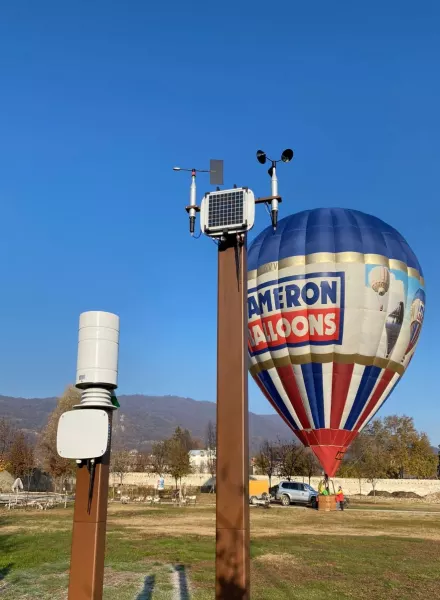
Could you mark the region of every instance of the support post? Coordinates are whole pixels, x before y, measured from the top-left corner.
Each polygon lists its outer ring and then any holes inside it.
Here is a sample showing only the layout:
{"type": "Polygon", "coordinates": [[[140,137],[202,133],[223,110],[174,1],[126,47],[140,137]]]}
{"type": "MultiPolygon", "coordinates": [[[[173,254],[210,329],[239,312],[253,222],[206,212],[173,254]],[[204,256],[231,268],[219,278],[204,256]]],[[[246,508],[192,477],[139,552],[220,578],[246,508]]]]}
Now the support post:
{"type": "Polygon", "coordinates": [[[217,493],[216,510],[216,600],[250,600],[249,521],[249,473],[247,363],[247,259],[246,236],[243,236],[239,246],[234,235],[219,245],[218,262],[218,309],[217,384],[217,466],[216,489],[217,493]]]}
{"type": "MultiPolygon", "coordinates": [[[[90,474],[86,465],[77,468],[75,503],[74,510],[72,542],[68,600],[102,600],[103,592],[104,564],[109,480],[109,469],[111,438],[107,450],[104,456],[96,461],[92,500],[89,513],[88,509],[90,474]]],[[[111,432],[112,411],[109,411],[110,430],[111,432]]]]}

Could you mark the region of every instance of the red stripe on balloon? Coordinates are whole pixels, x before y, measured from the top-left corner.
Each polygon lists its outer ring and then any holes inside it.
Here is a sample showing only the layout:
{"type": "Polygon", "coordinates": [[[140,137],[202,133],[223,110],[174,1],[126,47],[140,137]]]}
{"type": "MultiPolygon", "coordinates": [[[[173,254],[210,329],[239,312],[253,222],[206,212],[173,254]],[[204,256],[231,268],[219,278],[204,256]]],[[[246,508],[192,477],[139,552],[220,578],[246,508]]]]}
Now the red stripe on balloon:
{"type": "Polygon", "coordinates": [[[295,431],[296,434],[304,444],[312,449],[328,476],[333,477],[340,466],[343,457],[348,447],[358,434],[357,431],[322,429],[317,430],[301,431],[302,432],[295,431]],[[328,442],[332,439],[332,443],[328,442]]]}
{"type": "Polygon", "coordinates": [[[385,370],[374,392],[369,401],[365,407],[363,412],[360,418],[356,424],[355,429],[357,432],[361,428],[368,416],[372,411],[375,407],[377,403],[380,399],[395,374],[394,372],[389,370],[385,370]]]}
{"type": "Polygon", "coordinates": [[[347,449],[346,446],[310,446],[315,455],[318,459],[323,468],[325,473],[330,477],[334,477],[339,467],[347,449]]]}
{"type": "Polygon", "coordinates": [[[294,409],[303,428],[307,429],[311,427],[303,402],[299,389],[296,382],[294,372],[292,366],[285,366],[283,367],[277,367],[277,371],[285,391],[294,409]]]}
{"type": "Polygon", "coordinates": [[[316,430],[296,430],[294,432],[303,444],[311,448],[317,457],[326,473],[330,476],[334,476],[340,465],[343,457],[347,449],[358,434],[358,431],[351,431],[340,429],[336,430],[324,429],[316,430]],[[328,442],[332,439],[332,443],[328,442]]]}
{"type": "Polygon", "coordinates": [[[305,446],[309,446],[309,442],[305,432],[304,430],[295,430],[294,432],[298,438],[303,444],[305,446]]]}
{"type": "Polygon", "coordinates": [[[345,405],[351,380],[354,367],[354,364],[333,363],[332,390],[331,411],[330,428],[333,429],[339,429],[341,420],[345,405]]]}

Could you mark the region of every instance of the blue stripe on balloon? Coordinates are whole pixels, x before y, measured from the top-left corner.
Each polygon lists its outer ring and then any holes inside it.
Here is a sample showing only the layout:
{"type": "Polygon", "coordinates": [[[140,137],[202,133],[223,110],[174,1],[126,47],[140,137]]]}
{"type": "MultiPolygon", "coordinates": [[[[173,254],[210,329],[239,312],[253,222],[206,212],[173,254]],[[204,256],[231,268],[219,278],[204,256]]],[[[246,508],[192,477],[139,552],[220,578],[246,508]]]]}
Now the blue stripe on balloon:
{"type": "Polygon", "coordinates": [[[294,256],[301,256],[322,252],[358,252],[364,254],[380,254],[392,259],[399,260],[422,273],[419,262],[400,233],[376,217],[355,210],[338,208],[323,208],[304,211],[291,215],[279,221],[277,229],[274,233],[272,226],[265,229],[252,243],[249,251],[248,264],[249,270],[253,270],[267,263],[294,256]]]}
{"type": "Polygon", "coordinates": [[[347,430],[352,430],[356,422],[369,399],[369,398],[379,376],[382,371],[382,369],[376,366],[367,366],[364,370],[357,393],[355,398],[349,415],[343,428],[347,430]]]}
{"type": "Polygon", "coordinates": [[[257,376],[260,381],[267,391],[270,396],[272,400],[276,405],[278,409],[284,416],[293,429],[298,429],[298,426],[287,409],[282,398],[273,382],[272,378],[268,371],[261,371],[257,376]]]}
{"type": "Polygon", "coordinates": [[[313,418],[315,429],[325,428],[324,403],[323,382],[322,363],[308,363],[301,365],[301,369],[307,394],[307,398],[313,418]]]}

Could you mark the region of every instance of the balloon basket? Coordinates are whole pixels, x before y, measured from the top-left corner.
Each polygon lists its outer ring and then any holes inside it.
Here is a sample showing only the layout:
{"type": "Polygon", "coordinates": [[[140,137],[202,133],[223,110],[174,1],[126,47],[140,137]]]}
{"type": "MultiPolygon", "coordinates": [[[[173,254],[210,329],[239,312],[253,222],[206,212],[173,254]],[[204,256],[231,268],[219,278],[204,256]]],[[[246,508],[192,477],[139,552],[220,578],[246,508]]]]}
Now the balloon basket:
{"type": "Polygon", "coordinates": [[[318,510],[326,512],[335,511],[337,510],[337,506],[336,495],[319,495],[318,500],[318,510]]]}

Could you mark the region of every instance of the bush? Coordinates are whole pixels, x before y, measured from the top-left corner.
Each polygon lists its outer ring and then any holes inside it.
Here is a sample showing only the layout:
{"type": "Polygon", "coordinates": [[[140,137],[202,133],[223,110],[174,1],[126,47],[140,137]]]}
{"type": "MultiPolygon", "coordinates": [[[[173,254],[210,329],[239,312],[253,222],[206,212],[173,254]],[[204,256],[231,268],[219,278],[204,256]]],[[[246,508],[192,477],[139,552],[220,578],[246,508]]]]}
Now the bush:
{"type": "Polygon", "coordinates": [[[398,491],[392,493],[392,496],[398,498],[413,498],[415,499],[423,497],[413,492],[398,491]]]}
{"type": "Polygon", "coordinates": [[[384,490],[376,490],[376,492],[375,493],[372,489],[368,494],[368,496],[373,497],[371,496],[382,497],[390,497],[393,495],[389,492],[384,490]]]}

